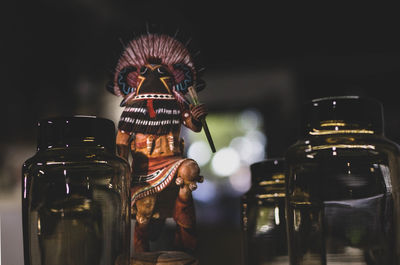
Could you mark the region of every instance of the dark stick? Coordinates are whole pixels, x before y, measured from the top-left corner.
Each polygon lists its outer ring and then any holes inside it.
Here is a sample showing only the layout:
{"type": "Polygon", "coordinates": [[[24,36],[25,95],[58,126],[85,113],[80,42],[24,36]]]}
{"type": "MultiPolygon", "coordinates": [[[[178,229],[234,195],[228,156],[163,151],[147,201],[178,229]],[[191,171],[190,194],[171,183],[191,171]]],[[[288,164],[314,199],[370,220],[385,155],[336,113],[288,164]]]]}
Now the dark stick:
{"type": "Polygon", "coordinates": [[[213,153],[217,152],[215,147],[209,130],[206,122],[205,117],[203,117],[200,119],[203,126],[204,131],[206,135],[208,142],[213,153]]]}
{"type": "MultiPolygon", "coordinates": [[[[205,133],[211,149],[214,154],[216,151],[208,126],[205,119],[205,116],[202,117],[200,117],[200,120],[203,126],[204,130],[205,133]]],[[[199,103],[199,102],[196,91],[193,86],[192,86],[188,88],[189,93],[193,101],[194,105],[198,105],[199,103]]]]}

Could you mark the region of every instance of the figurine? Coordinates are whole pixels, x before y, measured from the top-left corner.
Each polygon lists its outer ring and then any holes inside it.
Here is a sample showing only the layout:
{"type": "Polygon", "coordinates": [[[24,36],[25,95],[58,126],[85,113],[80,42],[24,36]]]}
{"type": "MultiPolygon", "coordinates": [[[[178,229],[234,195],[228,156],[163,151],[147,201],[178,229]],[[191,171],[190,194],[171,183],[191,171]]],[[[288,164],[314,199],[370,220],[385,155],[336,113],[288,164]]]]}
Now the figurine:
{"type": "Polygon", "coordinates": [[[131,204],[132,215],[136,220],[134,230],[134,249],[135,253],[150,251],[149,246],[150,232],[148,228],[153,223],[163,223],[167,217],[171,217],[175,220],[177,227],[175,239],[176,248],[187,251],[193,251],[196,246],[195,221],[195,212],[192,193],[197,187],[197,183],[203,181],[198,164],[194,160],[183,157],[184,141],[180,136],[181,124],[196,132],[200,132],[202,128],[202,121],[208,112],[204,104],[191,103],[185,96],[191,90],[190,94],[200,91],[205,85],[194,66],[191,56],[186,46],[171,36],[164,34],[147,33],[136,38],[127,44],[117,64],[113,78],[108,88],[113,94],[123,97],[120,106],[125,108],[122,113],[118,124],[117,141],[117,151],[118,155],[131,162],[132,175],[131,204]],[[129,159],[129,152],[133,156],[129,159]]]}

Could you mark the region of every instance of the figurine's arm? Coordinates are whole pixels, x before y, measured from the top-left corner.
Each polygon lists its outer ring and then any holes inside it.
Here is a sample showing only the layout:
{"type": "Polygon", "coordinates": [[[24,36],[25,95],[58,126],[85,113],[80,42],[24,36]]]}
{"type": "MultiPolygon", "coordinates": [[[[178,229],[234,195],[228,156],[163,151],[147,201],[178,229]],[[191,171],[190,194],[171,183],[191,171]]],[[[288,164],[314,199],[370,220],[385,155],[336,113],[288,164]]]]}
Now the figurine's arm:
{"type": "Polygon", "coordinates": [[[182,120],[184,125],[195,132],[200,132],[202,128],[202,124],[200,120],[200,119],[208,114],[208,110],[204,104],[200,104],[195,106],[192,105],[188,106],[183,110],[182,115],[182,120]]]}
{"type": "Polygon", "coordinates": [[[131,135],[119,129],[116,138],[117,151],[117,155],[127,160],[128,162],[129,152],[129,143],[131,136],[131,135]]]}

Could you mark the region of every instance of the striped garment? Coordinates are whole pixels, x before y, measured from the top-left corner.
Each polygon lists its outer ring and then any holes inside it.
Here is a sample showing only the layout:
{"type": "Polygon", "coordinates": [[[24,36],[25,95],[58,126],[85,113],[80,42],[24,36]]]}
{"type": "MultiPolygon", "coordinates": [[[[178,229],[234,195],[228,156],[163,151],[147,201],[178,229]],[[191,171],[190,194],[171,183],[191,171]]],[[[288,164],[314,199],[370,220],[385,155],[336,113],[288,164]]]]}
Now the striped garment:
{"type": "Polygon", "coordinates": [[[181,118],[181,112],[179,104],[174,98],[160,99],[150,98],[152,99],[138,99],[129,105],[125,107],[124,111],[122,112],[118,126],[118,129],[128,133],[138,133],[160,135],[164,135],[172,132],[176,132],[180,130],[181,118]]]}

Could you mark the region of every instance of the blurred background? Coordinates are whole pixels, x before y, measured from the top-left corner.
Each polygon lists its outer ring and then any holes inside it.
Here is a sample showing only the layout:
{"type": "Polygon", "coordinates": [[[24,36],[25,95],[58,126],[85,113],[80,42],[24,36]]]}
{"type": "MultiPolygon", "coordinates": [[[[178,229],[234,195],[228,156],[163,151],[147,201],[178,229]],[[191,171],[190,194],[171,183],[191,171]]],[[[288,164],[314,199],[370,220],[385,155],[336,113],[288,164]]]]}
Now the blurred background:
{"type": "Polygon", "coordinates": [[[384,6],[331,2],[327,4],[270,4],[254,5],[249,2],[210,3],[182,1],[142,1],[78,0],[62,1],[36,0],[3,3],[1,21],[1,52],[2,94],[0,98],[1,118],[0,145],[0,191],[1,261],[7,265],[23,265],[20,197],[21,165],[36,152],[36,123],[38,119],[59,115],[94,115],[108,118],[117,123],[122,110],[119,106],[120,99],[106,91],[105,86],[122,50],[121,41],[125,43],[146,30],[174,35],[195,53],[199,67],[205,67],[204,78],[208,86],[199,94],[200,101],[207,104],[210,113],[207,119],[217,150],[212,154],[203,133],[197,134],[183,129],[182,134],[186,141],[186,155],[198,161],[205,179],[195,194],[199,233],[199,256],[202,264],[240,264],[240,197],[250,186],[250,165],[263,159],[282,157],[288,147],[297,140],[300,108],[303,103],[314,98],[342,95],[358,95],[376,98],[383,103],[386,137],[400,143],[400,108],[397,91],[400,87],[400,54],[398,37],[400,22],[395,8],[384,6]]]}

